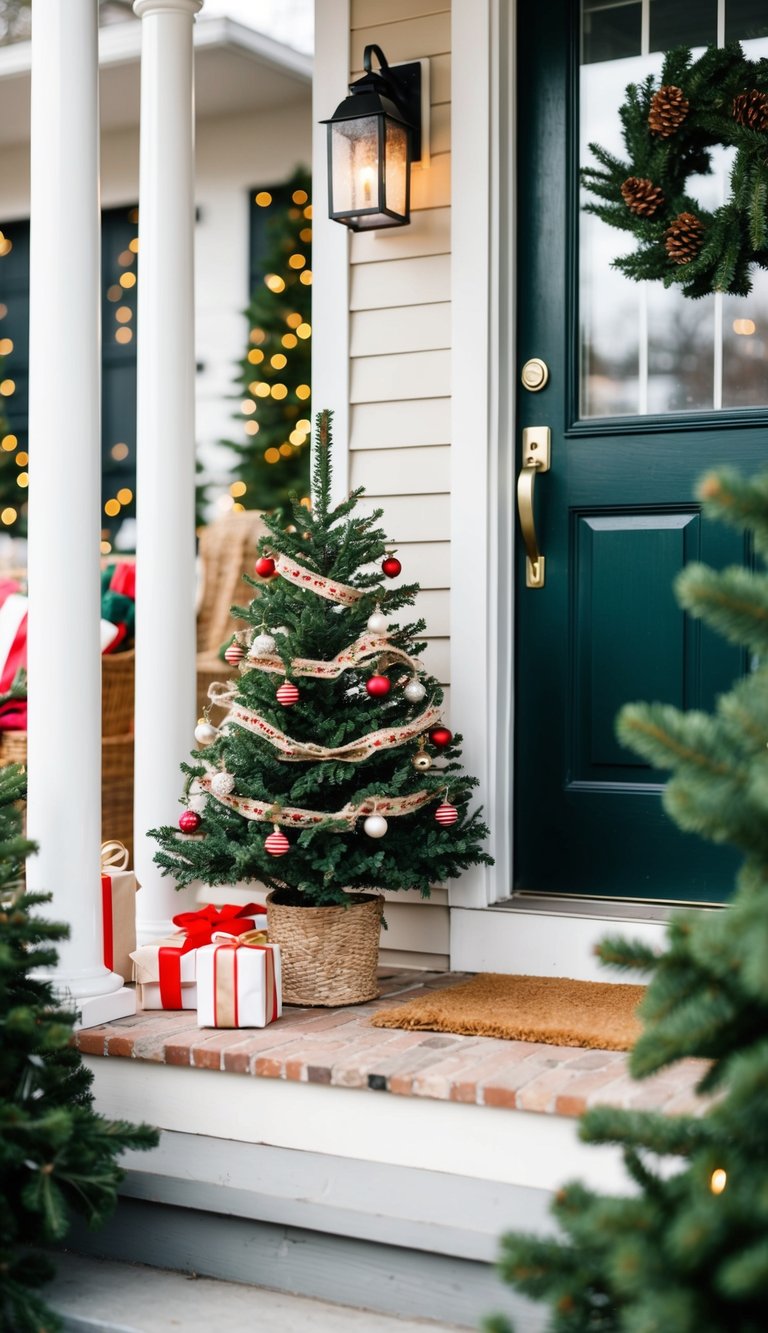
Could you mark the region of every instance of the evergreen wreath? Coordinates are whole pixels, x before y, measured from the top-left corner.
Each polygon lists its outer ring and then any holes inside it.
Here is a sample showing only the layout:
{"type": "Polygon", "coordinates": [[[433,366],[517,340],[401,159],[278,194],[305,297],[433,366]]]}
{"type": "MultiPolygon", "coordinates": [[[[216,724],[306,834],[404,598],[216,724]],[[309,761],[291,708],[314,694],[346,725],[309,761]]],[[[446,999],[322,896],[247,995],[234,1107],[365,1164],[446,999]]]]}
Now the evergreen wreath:
{"type": "Polygon", "coordinates": [[[751,291],[751,266],[768,269],[768,60],[749,61],[738,42],[709,48],[694,62],[689,48],[678,47],[666,54],[659,82],[651,75],[638,85],[629,84],[620,113],[629,163],[620,160],[596,143],[588,145],[601,167],[585,167],[581,173],[583,185],[602,202],[589,202],[584,208],[610,225],[632,233],[639,242],[637,250],[614,261],[614,266],[636,281],[661,279],[665,286],[680,285],[683,294],[694,299],[717,291],[746,296],[751,291]],[[711,149],[718,144],[736,148],[727,201],[710,213],[686,192],[689,176],[712,174],[711,149]]]}

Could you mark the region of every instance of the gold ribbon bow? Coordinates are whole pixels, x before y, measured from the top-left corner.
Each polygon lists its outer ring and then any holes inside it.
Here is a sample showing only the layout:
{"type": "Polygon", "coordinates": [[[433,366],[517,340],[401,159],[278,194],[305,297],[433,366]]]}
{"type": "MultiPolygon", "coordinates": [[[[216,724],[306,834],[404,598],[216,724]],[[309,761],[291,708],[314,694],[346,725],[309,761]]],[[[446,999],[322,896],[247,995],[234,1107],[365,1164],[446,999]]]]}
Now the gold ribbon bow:
{"type": "Polygon", "coordinates": [[[103,842],[100,852],[100,860],[102,873],[111,869],[123,870],[128,867],[129,859],[129,852],[123,843],[117,840],[103,842]]]}

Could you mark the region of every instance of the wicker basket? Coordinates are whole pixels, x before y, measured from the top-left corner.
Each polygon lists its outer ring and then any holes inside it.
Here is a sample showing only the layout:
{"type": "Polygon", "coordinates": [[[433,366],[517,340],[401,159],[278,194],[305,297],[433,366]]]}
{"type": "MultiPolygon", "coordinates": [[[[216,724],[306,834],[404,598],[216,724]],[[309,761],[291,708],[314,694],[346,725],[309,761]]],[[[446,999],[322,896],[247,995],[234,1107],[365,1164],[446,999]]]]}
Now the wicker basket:
{"type": "Polygon", "coordinates": [[[11,731],[3,730],[0,734],[0,768],[15,763],[26,765],[27,757],[27,733],[24,729],[11,731]]]}
{"type": "Polygon", "coordinates": [[[102,658],[102,734],[106,737],[124,736],[133,731],[135,668],[135,651],[131,650],[107,655],[102,658]]]}
{"type": "Polygon", "coordinates": [[[133,855],[133,790],[134,768],[134,738],[132,734],[120,736],[104,736],[102,740],[102,840],[118,840],[127,847],[132,863],[133,855]]]}
{"type": "Polygon", "coordinates": [[[270,893],[267,898],[268,927],[270,940],[281,947],[283,1001],[288,1004],[311,1006],[340,1006],[365,1002],[378,996],[377,974],[380,931],[384,900],[381,896],[361,893],[349,895],[351,905],[312,907],[287,905],[276,900],[280,894],[270,893]]]}

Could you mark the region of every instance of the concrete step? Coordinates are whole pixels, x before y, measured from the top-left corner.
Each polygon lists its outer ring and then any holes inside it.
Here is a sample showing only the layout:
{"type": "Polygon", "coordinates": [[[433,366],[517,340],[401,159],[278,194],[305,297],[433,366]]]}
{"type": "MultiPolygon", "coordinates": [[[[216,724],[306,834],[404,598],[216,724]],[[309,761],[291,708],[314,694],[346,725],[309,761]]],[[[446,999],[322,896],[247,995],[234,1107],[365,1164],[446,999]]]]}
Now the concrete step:
{"type": "Polygon", "coordinates": [[[55,1255],[58,1271],[55,1281],[44,1290],[47,1301],[63,1317],[66,1333],[181,1333],[209,1333],[216,1328],[231,1333],[250,1333],[255,1327],[273,1333],[380,1333],[454,1333],[455,1325],[423,1320],[404,1319],[231,1282],[189,1276],[171,1271],[66,1253],[55,1255]]]}

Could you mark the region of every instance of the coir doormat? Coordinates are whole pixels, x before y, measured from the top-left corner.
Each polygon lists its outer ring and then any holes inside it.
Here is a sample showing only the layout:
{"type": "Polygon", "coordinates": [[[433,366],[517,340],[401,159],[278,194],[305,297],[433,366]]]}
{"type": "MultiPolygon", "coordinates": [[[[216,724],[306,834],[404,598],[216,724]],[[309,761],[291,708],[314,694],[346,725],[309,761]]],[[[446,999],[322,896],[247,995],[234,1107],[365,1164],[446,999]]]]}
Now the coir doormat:
{"type": "Polygon", "coordinates": [[[479,974],[468,982],[434,990],[374,1015],[372,1023],[379,1027],[456,1033],[607,1050],[628,1050],[640,1034],[641,1026],[636,1011],[646,987],[636,985],[588,982],[557,978],[494,974],[479,974]]]}

